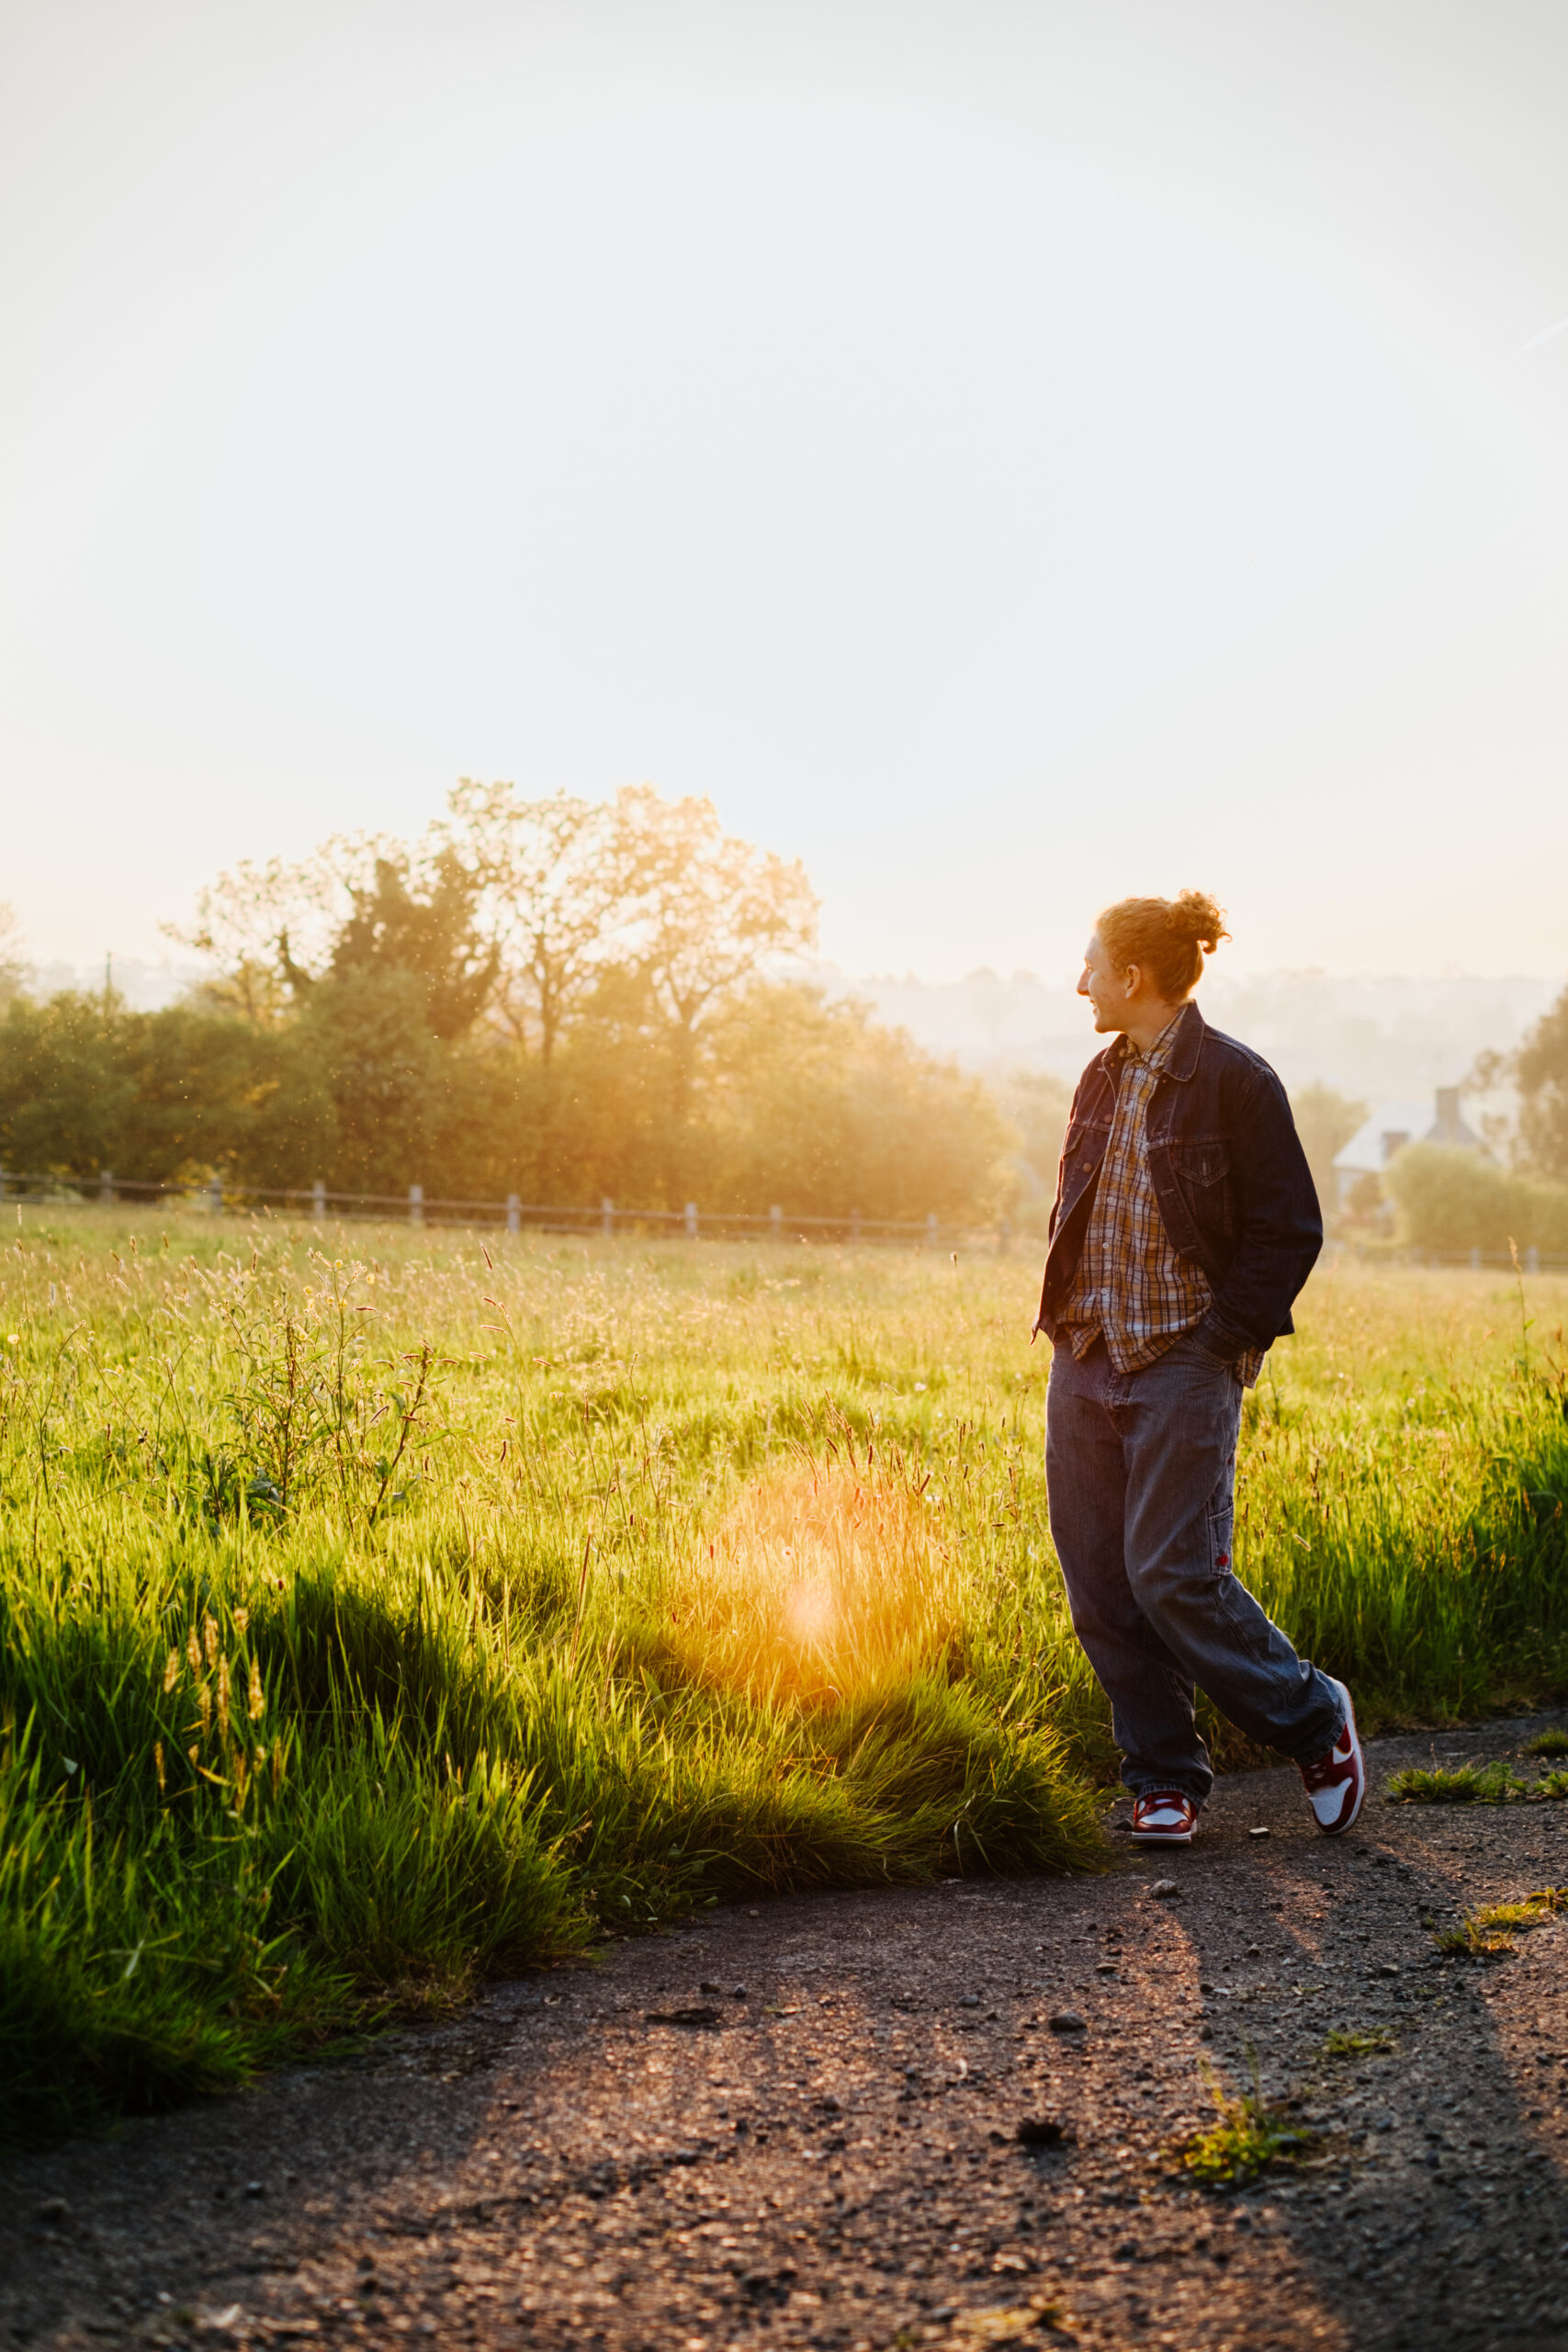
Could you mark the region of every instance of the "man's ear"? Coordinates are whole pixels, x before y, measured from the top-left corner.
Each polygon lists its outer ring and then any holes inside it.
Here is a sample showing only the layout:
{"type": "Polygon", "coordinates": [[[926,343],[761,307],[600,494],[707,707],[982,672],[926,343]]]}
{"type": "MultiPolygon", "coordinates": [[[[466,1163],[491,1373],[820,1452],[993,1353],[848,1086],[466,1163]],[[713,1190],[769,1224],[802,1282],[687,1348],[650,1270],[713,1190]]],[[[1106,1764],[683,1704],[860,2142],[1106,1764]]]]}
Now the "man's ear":
{"type": "Polygon", "coordinates": [[[1122,976],[1126,997],[1130,1000],[1137,994],[1140,988],[1143,976],[1141,967],[1134,965],[1129,965],[1122,976]]]}

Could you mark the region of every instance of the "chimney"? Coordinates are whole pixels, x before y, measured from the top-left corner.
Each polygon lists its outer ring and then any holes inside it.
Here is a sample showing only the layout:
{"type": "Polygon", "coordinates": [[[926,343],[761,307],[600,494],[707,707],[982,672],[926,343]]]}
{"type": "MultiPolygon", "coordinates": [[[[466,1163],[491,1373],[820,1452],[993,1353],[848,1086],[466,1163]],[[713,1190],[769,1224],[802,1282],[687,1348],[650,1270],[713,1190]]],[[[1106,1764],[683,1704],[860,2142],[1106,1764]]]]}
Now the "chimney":
{"type": "Polygon", "coordinates": [[[1456,1087],[1440,1087],[1436,1090],[1436,1119],[1430,1139],[1434,1143],[1444,1145],[1460,1145],[1471,1141],[1460,1111],[1460,1089],[1456,1087]]]}

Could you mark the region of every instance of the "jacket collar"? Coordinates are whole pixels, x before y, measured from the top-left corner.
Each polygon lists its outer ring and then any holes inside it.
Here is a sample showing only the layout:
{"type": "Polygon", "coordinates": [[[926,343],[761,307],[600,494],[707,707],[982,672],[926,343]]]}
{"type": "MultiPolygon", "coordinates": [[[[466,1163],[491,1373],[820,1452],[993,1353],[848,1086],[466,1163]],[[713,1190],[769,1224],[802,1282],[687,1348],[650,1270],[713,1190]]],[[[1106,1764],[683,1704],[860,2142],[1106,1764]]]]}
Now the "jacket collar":
{"type": "MultiPolygon", "coordinates": [[[[1174,1035],[1160,1074],[1184,1083],[1190,1080],[1195,1072],[1208,1027],[1195,1001],[1190,999],[1173,1023],[1174,1035]]],[[[1095,1058],[1103,1074],[1111,1077],[1122,1040],[1118,1036],[1095,1058]]]]}
{"type": "Polygon", "coordinates": [[[1177,1019],[1176,1032],[1165,1067],[1165,1075],[1182,1082],[1190,1080],[1196,1070],[1207,1027],[1195,1001],[1190,1000],[1177,1019]]]}

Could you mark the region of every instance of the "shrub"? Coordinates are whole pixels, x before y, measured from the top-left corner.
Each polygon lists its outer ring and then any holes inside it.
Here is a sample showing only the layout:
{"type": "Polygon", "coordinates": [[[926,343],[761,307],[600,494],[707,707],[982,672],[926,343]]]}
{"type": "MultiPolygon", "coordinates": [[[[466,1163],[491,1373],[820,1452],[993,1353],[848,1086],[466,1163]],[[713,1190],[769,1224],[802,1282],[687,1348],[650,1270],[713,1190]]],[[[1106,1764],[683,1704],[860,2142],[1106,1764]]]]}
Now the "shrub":
{"type": "Polygon", "coordinates": [[[1568,1187],[1543,1183],[1510,1172],[1482,1153],[1427,1144],[1407,1146],[1386,1170],[1382,1181],[1399,1210],[1401,1237],[1417,1249],[1440,1252],[1479,1249],[1489,1253],[1506,1252],[1511,1240],[1522,1249],[1533,1245],[1551,1254],[1568,1252],[1568,1187]]]}

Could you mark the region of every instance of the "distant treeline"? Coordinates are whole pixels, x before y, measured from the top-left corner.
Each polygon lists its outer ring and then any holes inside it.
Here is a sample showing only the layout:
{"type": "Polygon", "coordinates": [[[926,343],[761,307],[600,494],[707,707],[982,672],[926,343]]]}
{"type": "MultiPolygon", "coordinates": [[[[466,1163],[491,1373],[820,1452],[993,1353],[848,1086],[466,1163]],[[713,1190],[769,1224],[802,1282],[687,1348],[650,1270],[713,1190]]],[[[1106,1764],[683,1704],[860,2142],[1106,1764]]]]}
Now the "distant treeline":
{"type": "MultiPolygon", "coordinates": [[[[194,925],[171,933],[203,959],[207,976],[184,1004],[133,1013],[110,992],[30,999],[0,921],[0,1167],[90,1183],[107,1171],[135,1180],[399,1194],[416,1182],[433,1198],[680,1208],[885,1218],[1046,1222],[1070,1091],[1050,1076],[1019,1075],[994,1089],[875,1021],[867,1008],[787,976],[816,945],[817,902],[802,867],[724,833],[709,802],[631,787],[605,802],[463,781],[421,841],[336,836],[300,863],[242,864],[202,894],[194,925]]],[[[1424,1248],[1567,1247],[1568,991],[1511,1058],[1486,1057],[1476,1082],[1513,1081],[1521,1104],[1516,1170],[1474,1155],[1411,1153],[1389,1185],[1400,1236],[1424,1248]]],[[[1294,1098],[1300,1129],[1325,1210],[1334,1205],[1333,1156],[1365,1117],[1365,1106],[1314,1086],[1294,1098]]]]}
{"type": "Polygon", "coordinates": [[[177,935],[205,957],[209,977],[185,1004],[135,1014],[109,996],[14,997],[0,1022],[0,1164],[31,1172],[194,1182],[215,1172],[234,1185],[396,1193],[417,1182],[433,1196],[677,1207],[690,1198],[710,1209],[955,1219],[1003,1214],[1050,1186],[1066,1093],[1051,1080],[1021,1083],[1016,1125],[982,1083],[874,1022],[866,1009],[782,976],[815,943],[817,906],[802,869],[723,834],[709,804],[629,789],[607,804],[464,784],[451,795],[448,817],[413,847],[382,838],[335,839],[300,865],[242,865],[204,894],[196,927],[177,935]]]}

